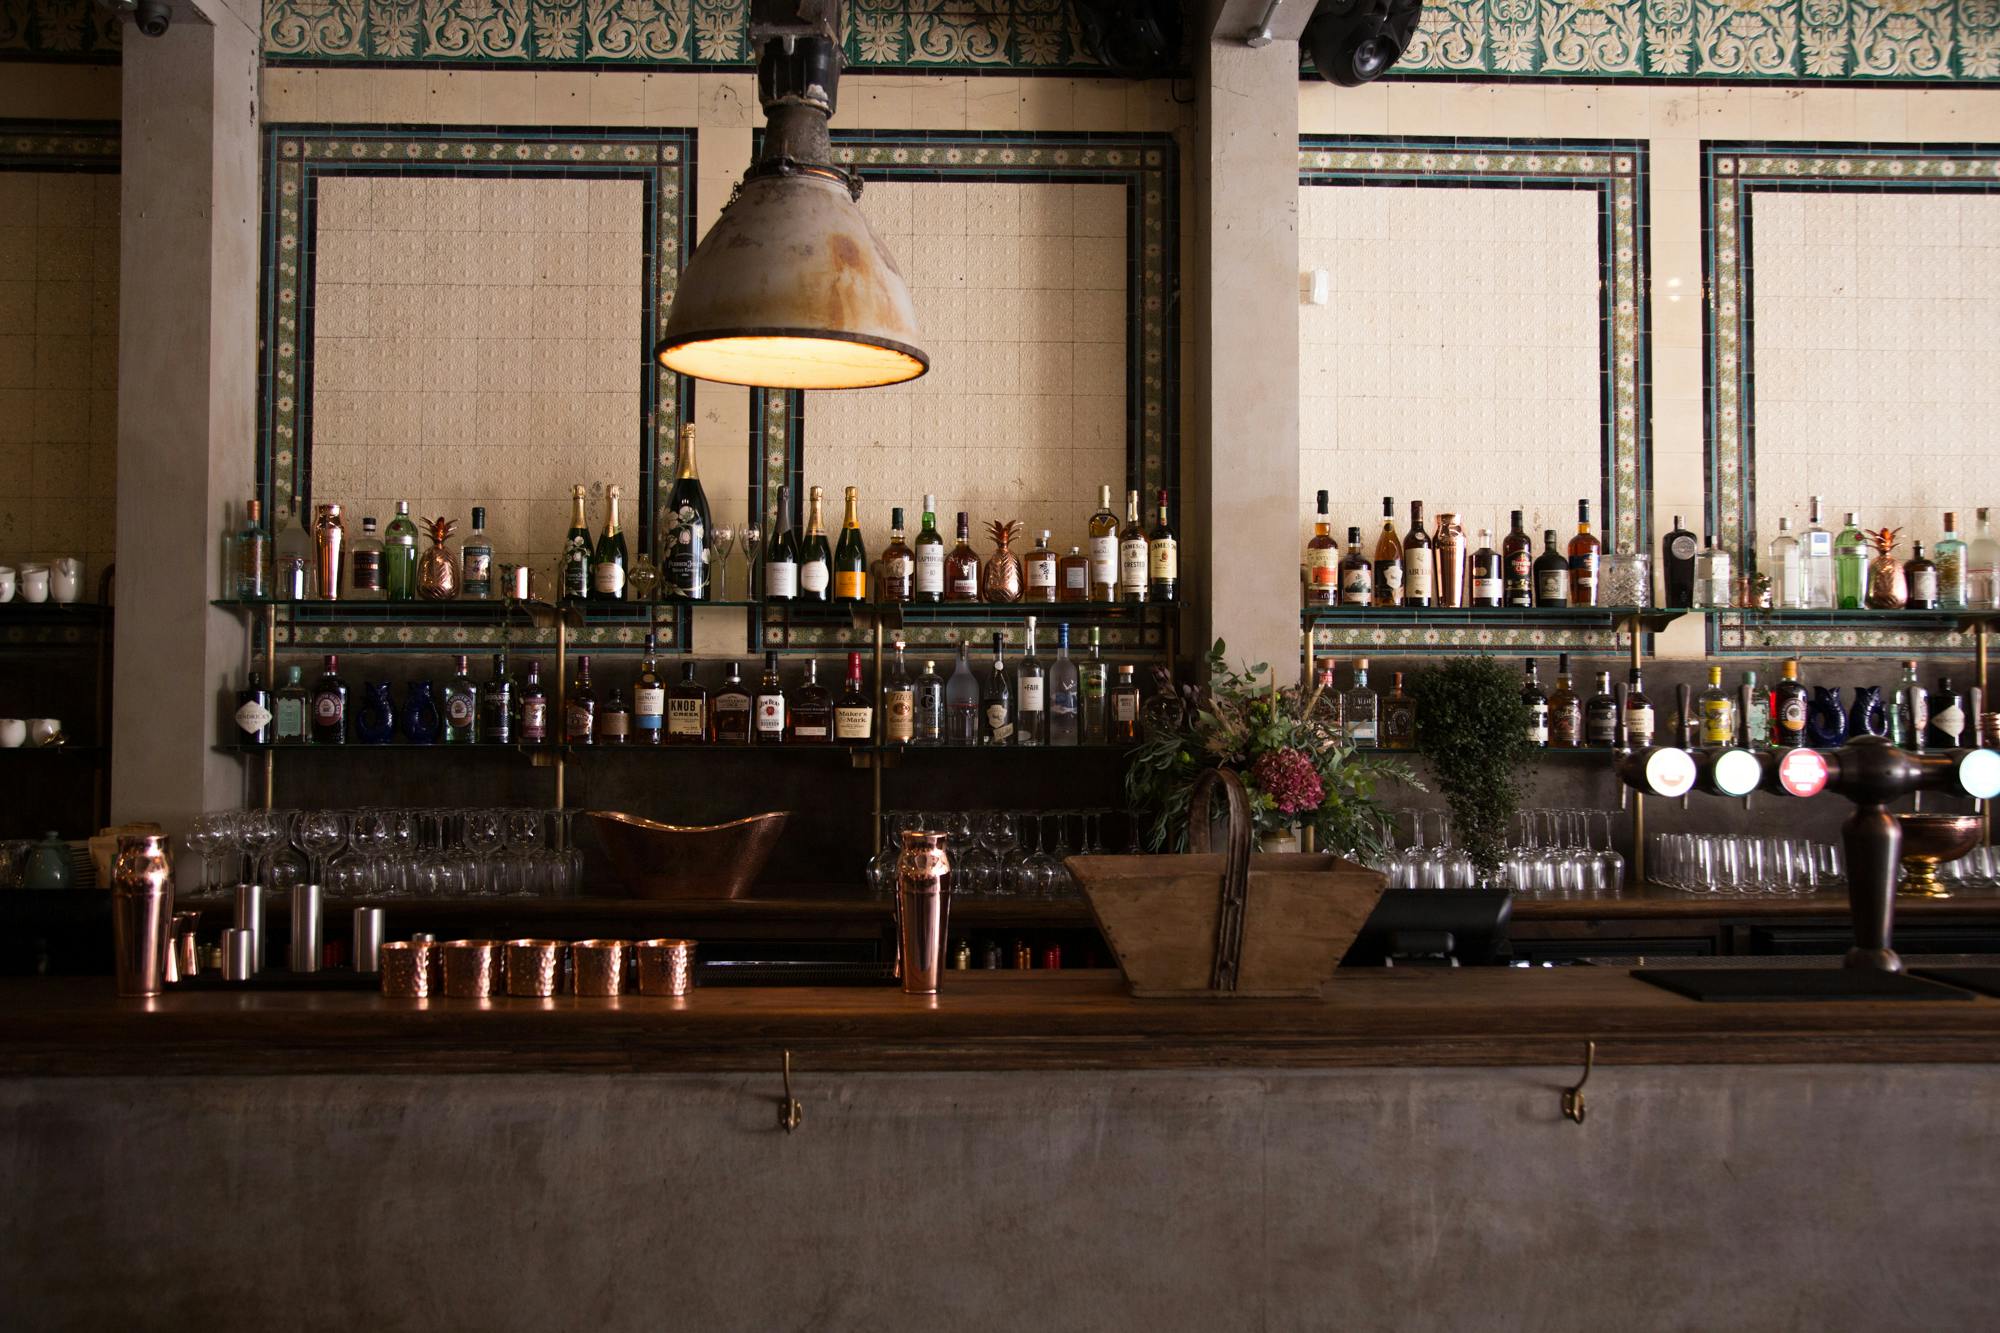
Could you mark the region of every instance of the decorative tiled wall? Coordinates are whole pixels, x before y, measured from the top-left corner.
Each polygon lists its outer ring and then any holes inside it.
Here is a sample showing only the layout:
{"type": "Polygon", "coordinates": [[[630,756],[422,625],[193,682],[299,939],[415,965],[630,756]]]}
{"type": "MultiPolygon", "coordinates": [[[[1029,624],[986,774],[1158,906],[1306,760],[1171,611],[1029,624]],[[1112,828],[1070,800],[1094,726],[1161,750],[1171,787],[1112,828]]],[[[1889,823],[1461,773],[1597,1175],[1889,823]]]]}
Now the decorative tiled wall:
{"type": "Polygon", "coordinates": [[[113,559],[116,489],[119,215],[118,141],[115,127],[0,122],[0,564],[81,555],[91,584],[113,559]]]}

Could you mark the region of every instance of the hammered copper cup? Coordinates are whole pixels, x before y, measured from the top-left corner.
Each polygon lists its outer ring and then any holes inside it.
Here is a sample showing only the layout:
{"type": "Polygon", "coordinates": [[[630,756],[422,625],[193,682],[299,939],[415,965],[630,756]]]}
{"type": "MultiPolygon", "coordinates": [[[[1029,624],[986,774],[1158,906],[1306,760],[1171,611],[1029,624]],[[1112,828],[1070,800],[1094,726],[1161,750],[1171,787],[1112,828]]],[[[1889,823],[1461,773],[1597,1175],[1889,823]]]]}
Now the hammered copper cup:
{"type": "Polygon", "coordinates": [[[402,998],[427,998],[432,992],[430,971],[433,946],[427,942],[409,941],[386,942],[380,948],[380,971],[381,993],[386,996],[402,998]]]}
{"type": "Polygon", "coordinates": [[[500,973],[500,943],[489,940],[455,940],[436,946],[442,955],[443,994],[450,998],[487,998],[502,993],[500,973]]]}
{"type": "Polygon", "coordinates": [[[504,946],[506,994],[518,997],[551,997],[558,993],[566,946],[561,941],[529,939],[509,940],[504,946]]]}
{"type": "Polygon", "coordinates": [[[626,940],[590,939],[575,942],[571,947],[573,993],[579,996],[602,997],[616,997],[624,991],[627,974],[627,954],[632,944],[626,940]]]}
{"type": "Polygon", "coordinates": [[[692,986],[692,967],[695,941],[682,939],[652,939],[638,942],[635,947],[638,964],[638,986],[641,994],[656,996],[685,996],[692,986]]]}

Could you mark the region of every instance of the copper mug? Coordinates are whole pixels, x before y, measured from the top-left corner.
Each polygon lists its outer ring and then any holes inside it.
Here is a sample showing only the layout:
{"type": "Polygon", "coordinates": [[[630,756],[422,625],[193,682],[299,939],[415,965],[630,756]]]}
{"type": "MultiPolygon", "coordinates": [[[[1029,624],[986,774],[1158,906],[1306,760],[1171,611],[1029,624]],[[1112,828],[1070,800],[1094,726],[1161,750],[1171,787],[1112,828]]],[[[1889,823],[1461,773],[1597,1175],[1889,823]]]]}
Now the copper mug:
{"type": "Polygon", "coordinates": [[[563,962],[567,949],[561,941],[529,939],[508,940],[504,947],[505,985],[508,996],[551,998],[559,992],[563,962]]]}
{"type": "Polygon", "coordinates": [[[632,947],[628,940],[590,939],[575,942],[570,949],[572,969],[572,990],[577,996],[614,997],[623,992],[628,974],[627,956],[632,947]]]}
{"type": "Polygon", "coordinates": [[[501,968],[501,946],[497,941],[464,939],[445,942],[437,948],[442,958],[442,992],[448,998],[488,998],[502,993],[501,968]]]}
{"type": "Polygon", "coordinates": [[[160,995],[169,974],[174,888],[168,839],[160,835],[120,835],[112,869],[112,897],[116,990],[120,996],[147,997],[160,995]]]}
{"type": "Polygon", "coordinates": [[[431,978],[431,958],[434,946],[426,942],[412,940],[383,943],[380,952],[381,993],[385,996],[400,998],[426,998],[432,993],[431,978]]]}
{"type": "Polygon", "coordinates": [[[643,996],[685,996],[692,987],[692,964],[696,945],[693,940],[660,938],[638,942],[635,947],[638,973],[638,989],[643,996]]]}
{"type": "Polygon", "coordinates": [[[944,953],[949,911],[949,874],[952,867],[945,849],[947,833],[904,831],[897,866],[897,908],[900,975],[905,994],[937,994],[945,961],[944,953]]]}

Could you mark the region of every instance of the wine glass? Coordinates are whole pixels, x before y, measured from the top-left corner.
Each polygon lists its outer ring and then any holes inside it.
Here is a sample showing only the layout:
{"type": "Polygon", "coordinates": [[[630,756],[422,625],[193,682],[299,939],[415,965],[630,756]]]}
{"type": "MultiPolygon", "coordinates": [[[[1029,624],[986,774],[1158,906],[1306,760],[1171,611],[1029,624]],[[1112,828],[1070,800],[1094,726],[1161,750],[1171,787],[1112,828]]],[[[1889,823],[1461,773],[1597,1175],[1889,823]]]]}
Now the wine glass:
{"type": "Polygon", "coordinates": [[[733,525],[713,525],[709,529],[709,542],[712,559],[711,579],[712,583],[711,596],[713,600],[727,601],[727,572],[729,557],[734,545],[737,533],[733,525]]]}
{"type": "Polygon", "coordinates": [[[509,809],[503,816],[502,828],[505,853],[501,865],[501,892],[521,896],[535,896],[540,888],[541,849],[544,841],[543,819],[540,811],[529,809],[509,809]]]}
{"type": "Polygon", "coordinates": [[[1600,887],[1605,891],[1614,895],[1621,893],[1625,883],[1626,861],[1615,848],[1610,812],[1605,810],[1596,811],[1596,817],[1602,824],[1604,839],[1603,845],[1596,854],[1600,887]]]}
{"type": "Polygon", "coordinates": [[[494,894],[501,890],[490,858],[504,846],[505,835],[501,812],[491,809],[468,809],[462,813],[460,824],[461,843],[472,859],[472,872],[468,877],[470,891],[481,894],[494,894]]]}
{"type": "Polygon", "coordinates": [[[1049,899],[1055,897],[1062,874],[1062,866],[1049,851],[1050,843],[1046,822],[1048,815],[1027,817],[1036,834],[1036,849],[1020,862],[1017,871],[1020,892],[1023,897],[1038,899],[1049,899]]]}
{"type": "Polygon", "coordinates": [[[761,573],[756,557],[763,540],[763,529],[754,516],[747,520],[738,533],[746,567],[745,590],[747,598],[756,599],[761,573]]]}
{"type": "Polygon", "coordinates": [[[324,882],[328,859],[345,845],[348,831],[348,817],[346,812],[334,810],[313,810],[305,813],[300,820],[297,837],[300,846],[308,855],[314,882],[324,882]]]}
{"type": "Polygon", "coordinates": [[[250,810],[242,813],[238,820],[238,846],[247,863],[244,872],[246,882],[257,882],[264,856],[283,841],[286,833],[286,822],[280,812],[268,810],[250,810]]]}

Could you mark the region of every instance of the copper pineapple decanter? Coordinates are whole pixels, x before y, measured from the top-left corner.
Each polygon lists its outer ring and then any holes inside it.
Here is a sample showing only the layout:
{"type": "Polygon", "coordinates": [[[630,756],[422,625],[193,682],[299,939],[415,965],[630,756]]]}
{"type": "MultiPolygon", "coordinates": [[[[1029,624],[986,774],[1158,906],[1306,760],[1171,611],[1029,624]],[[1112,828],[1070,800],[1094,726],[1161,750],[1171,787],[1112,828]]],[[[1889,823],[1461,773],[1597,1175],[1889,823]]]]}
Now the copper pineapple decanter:
{"type": "Polygon", "coordinates": [[[1908,598],[1907,581],[1903,566],[1895,554],[1901,530],[1884,528],[1865,532],[1866,543],[1877,553],[1868,563],[1865,602],[1869,609],[1900,609],[1906,605],[1908,598]]]}
{"type": "Polygon", "coordinates": [[[455,530],[455,522],[441,516],[424,522],[424,530],[431,543],[420,559],[417,572],[417,593],[421,600],[453,600],[459,594],[459,577],[457,565],[446,545],[455,530]]]}
{"type": "Polygon", "coordinates": [[[988,531],[996,545],[995,553],[985,562],[982,572],[982,600],[995,603],[1011,603],[1020,601],[1023,587],[1023,572],[1020,560],[1011,550],[1011,544],[1024,530],[1019,520],[995,520],[988,523],[988,531]]]}

